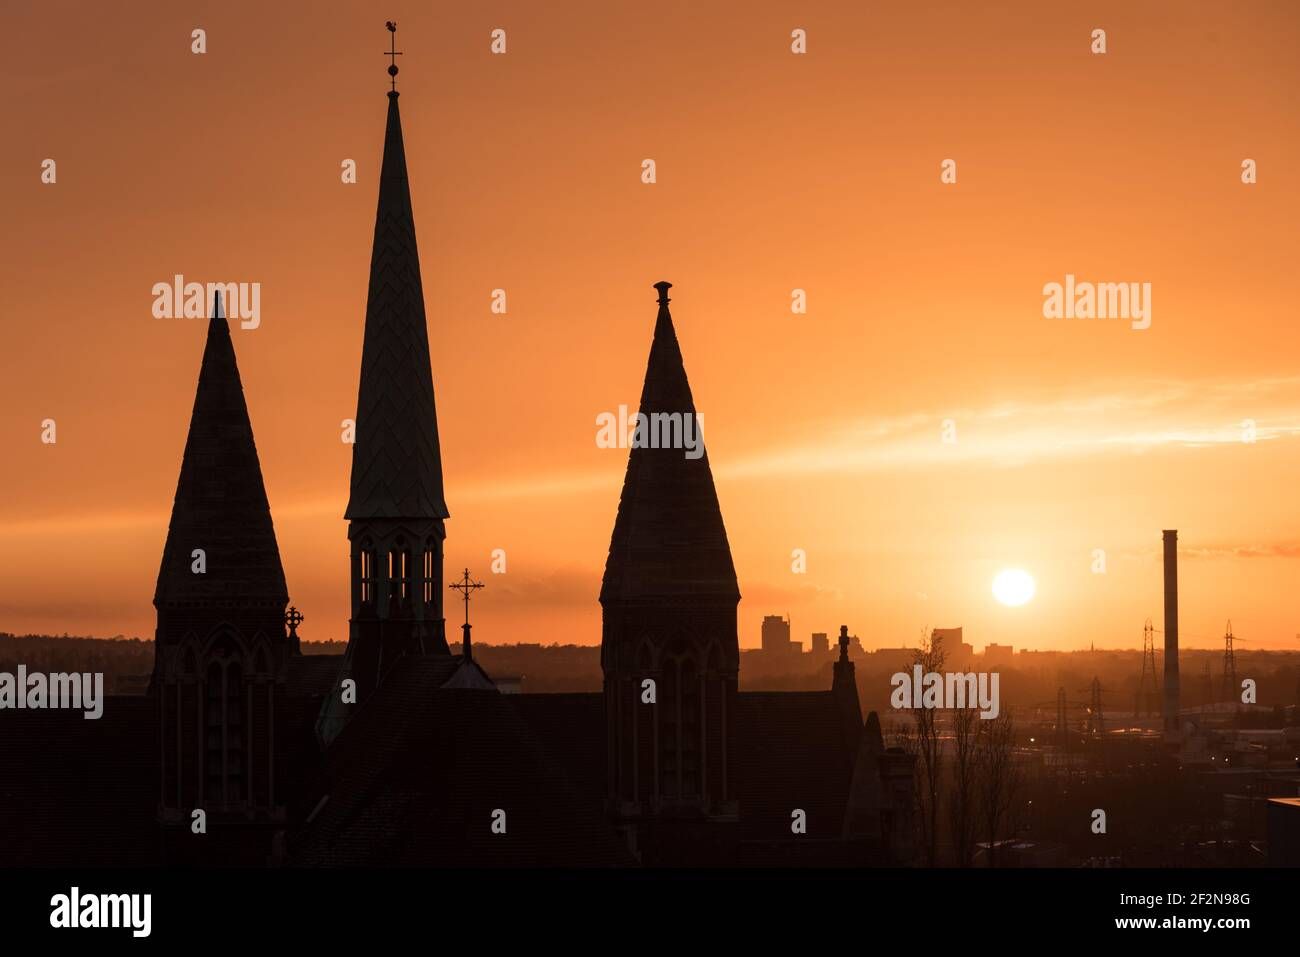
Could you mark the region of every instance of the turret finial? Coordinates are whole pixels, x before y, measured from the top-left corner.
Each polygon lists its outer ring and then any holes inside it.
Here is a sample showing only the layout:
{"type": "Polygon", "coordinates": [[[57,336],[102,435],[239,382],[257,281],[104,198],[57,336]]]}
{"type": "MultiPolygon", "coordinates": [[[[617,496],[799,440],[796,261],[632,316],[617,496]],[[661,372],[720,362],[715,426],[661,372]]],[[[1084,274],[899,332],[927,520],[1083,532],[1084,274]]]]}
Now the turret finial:
{"type": "Polygon", "coordinates": [[[396,77],[399,71],[396,65],[395,56],[402,55],[401,51],[396,51],[395,46],[395,37],[397,26],[394,21],[387,21],[386,26],[391,35],[390,51],[386,51],[385,55],[389,55],[391,61],[388,70],[391,80],[392,88],[389,95],[393,97],[398,96],[395,87],[396,81],[396,77]]]}

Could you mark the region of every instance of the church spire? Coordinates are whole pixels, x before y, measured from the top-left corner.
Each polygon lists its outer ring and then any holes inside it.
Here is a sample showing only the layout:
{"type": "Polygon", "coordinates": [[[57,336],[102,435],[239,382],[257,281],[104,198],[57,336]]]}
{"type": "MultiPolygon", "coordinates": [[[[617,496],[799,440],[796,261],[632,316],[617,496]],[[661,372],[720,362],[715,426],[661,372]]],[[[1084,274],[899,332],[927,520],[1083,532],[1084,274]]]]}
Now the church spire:
{"type": "Polygon", "coordinates": [[[348,654],[359,701],[365,700],[403,656],[426,654],[449,655],[443,613],[443,569],[445,522],[449,515],[444,496],[437,421],[421,275],[396,89],[390,90],[371,259],[347,518],[352,580],[348,654]]]}
{"type": "Polygon", "coordinates": [[[444,498],[436,413],[422,285],[397,93],[389,93],[387,121],[371,262],[351,477],[351,493],[345,516],[349,519],[444,519],[450,516],[444,498]]]}
{"type": "Polygon", "coordinates": [[[606,798],[632,836],[648,821],[665,811],[675,818],[704,817],[721,822],[737,820],[737,764],[734,749],[739,651],[736,615],[740,595],[727,537],[696,411],[669,309],[668,282],[657,283],[658,313],[631,448],[600,595],[602,610],[602,662],[609,754],[606,798]],[[657,687],[652,709],[645,706],[647,680],[657,687]]]}
{"type": "MultiPolygon", "coordinates": [[[[739,600],[737,580],[719,504],[706,452],[693,458],[683,449],[639,446],[631,449],[601,591],[601,602],[679,594],[739,600]]],[[[655,429],[655,414],[681,415],[683,436],[700,427],[669,307],[671,282],[658,282],[658,314],[640,402],[640,414],[646,417],[647,429],[655,429]]],[[[702,430],[694,434],[703,442],[702,430]]]]}
{"type": "Polygon", "coordinates": [[[298,654],[298,638],[285,636],[286,583],[228,324],[218,293],[209,326],[154,602],[157,612],[154,669],[150,684],[159,717],[159,812],[168,859],[185,864],[198,852],[189,829],[191,809],[202,806],[209,815],[238,820],[243,838],[220,853],[257,860],[260,839],[269,847],[275,826],[282,827],[287,766],[274,757],[285,750],[277,737],[275,689],[282,681],[289,657],[298,654]]]}
{"type": "Polygon", "coordinates": [[[288,600],[285,579],[229,328],[219,293],[214,302],[186,444],[155,596],[155,606],[160,608],[185,603],[278,605],[281,610],[288,600]]]}

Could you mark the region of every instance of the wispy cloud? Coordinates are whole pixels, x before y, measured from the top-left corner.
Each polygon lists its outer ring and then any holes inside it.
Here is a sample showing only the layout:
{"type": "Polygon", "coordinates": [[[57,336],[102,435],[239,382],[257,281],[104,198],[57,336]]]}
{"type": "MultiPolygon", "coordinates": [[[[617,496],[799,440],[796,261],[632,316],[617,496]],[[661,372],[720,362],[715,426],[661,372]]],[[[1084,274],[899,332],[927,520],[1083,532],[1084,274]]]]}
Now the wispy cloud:
{"type": "Polygon", "coordinates": [[[1187,548],[1179,548],[1179,555],[1193,559],[1279,558],[1284,559],[1300,558],[1300,543],[1288,542],[1286,543],[1239,545],[1217,545],[1187,548]]]}
{"type": "MultiPolygon", "coordinates": [[[[731,451],[725,461],[712,461],[715,476],[732,480],[757,480],[805,475],[911,470],[953,464],[994,468],[1023,466],[1041,462],[1165,449],[1206,450],[1240,446],[1246,420],[1253,421],[1255,442],[1271,443],[1300,434],[1300,380],[1299,376],[1242,381],[1191,381],[1153,380],[1102,387],[1088,394],[1044,394],[962,408],[937,408],[891,417],[854,417],[819,425],[815,433],[773,441],[769,446],[731,451]],[[953,422],[957,440],[950,444],[941,440],[945,419],[953,422]]],[[[543,472],[506,477],[466,477],[448,488],[457,502],[485,502],[558,497],[594,493],[617,496],[625,459],[599,470],[543,472]]],[[[0,540],[53,532],[104,532],[166,524],[165,509],[145,512],[107,512],[0,520],[0,540]]],[[[273,517],[282,522],[342,515],[342,492],[273,503],[273,517]]]]}
{"type": "Polygon", "coordinates": [[[885,419],[846,421],[804,441],[752,452],[716,469],[718,475],[730,478],[763,478],[827,472],[856,472],[914,468],[953,463],[995,466],[1018,466],[1045,460],[1170,448],[1199,449],[1242,445],[1248,426],[1255,442],[1269,442],[1300,434],[1300,377],[1240,382],[1188,382],[1150,381],[1088,395],[1047,395],[975,407],[933,410],[885,419]],[[943,442],[943,429],[949,419],[956,440],[943,442]]]}

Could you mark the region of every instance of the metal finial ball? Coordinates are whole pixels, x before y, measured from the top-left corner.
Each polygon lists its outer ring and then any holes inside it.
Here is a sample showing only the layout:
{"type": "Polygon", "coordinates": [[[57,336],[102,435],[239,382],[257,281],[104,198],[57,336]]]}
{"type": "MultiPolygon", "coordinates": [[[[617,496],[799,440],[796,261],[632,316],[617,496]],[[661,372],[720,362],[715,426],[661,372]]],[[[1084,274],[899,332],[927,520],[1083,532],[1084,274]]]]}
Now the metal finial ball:
{"type": "Polygon", "coordinates": [[[396,76],[400,70],[394,65],[388,68],[388,72],[390,76],[396,76]]]}

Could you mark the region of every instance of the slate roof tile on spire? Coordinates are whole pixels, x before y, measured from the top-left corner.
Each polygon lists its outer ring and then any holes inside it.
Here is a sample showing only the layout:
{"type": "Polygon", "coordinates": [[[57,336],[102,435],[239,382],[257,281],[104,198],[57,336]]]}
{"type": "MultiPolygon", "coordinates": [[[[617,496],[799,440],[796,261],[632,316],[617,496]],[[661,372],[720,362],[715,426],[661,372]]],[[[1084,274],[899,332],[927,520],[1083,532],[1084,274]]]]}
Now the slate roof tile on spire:
{"type": "Polygon", "coordinates": [[[179,479],[155,594],[155,605],[195,602],[287,602],[287,588],[229,328],[218,293],[209,327],[179,479]],[[207,570],[201,575],[193,571],[194,549],[203,549],[207,570]]]}
{"type": "MultiPolygon", "coordinates": [[[[702,595],[738,601],[738,583],[706,451],[693,460],[681,449],[640,447],[631,449],[600,595],[601,602],[683,595],[702,595]]],[[[668,304],[668,282],[661,282],[658,314],[640,404],[640,412],[648,416],[657,412],[689,414],[694,420],[696,411],[668,304]]]]}
{"type": "Polygon", "coordinates": [[[449,518],[444,496],[434,392],[420,270],[397,95],[390,93],[370,274],[351,478],[351,492],[345,518],[449,518]]]}

